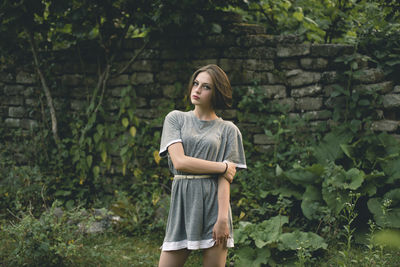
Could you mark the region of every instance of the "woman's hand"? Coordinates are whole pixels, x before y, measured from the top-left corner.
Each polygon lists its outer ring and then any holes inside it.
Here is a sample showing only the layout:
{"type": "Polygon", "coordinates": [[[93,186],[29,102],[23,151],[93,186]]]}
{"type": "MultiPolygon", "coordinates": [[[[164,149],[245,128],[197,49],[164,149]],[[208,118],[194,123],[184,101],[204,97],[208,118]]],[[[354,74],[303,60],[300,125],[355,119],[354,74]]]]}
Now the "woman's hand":
{"type": "Polygon", "coordinates": [[[227,162],[228,166],[227,170],[226,171],[222,176],[230,183],[234,182],[233,181],[233,179],[236,173],[236,164],[229,162],[227,162]]]}
{"type": "Polygon", "coordinates": [[[214,226],[213,231],[213,238],[216,242],[216,245],[220,245],[221,244],[225,247],[226,247],[228,238],[229,238],[229,230],[228,219],[218,219],[214,226]]]}

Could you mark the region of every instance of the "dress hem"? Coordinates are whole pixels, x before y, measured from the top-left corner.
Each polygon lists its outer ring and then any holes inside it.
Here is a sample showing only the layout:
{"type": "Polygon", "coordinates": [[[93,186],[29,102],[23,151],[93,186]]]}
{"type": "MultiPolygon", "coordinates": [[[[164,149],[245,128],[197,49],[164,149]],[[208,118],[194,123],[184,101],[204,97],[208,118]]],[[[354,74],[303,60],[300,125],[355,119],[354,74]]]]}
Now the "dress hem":
{"type": "MultiPolygon", "coordinates": [[[[172,242],[164,242],[162,246],[159,248],[163,251],[171,251],[183,249],[193,250],[204,249],[210,248],[214,246],[216,240],[210,239],[206,240],[204,240],[194,241],[184,240],[172,242]]],[[[227,243],[227,247],[229,248],[234,247],[234,242],[233,238],[228,238],[227,243]]]]}

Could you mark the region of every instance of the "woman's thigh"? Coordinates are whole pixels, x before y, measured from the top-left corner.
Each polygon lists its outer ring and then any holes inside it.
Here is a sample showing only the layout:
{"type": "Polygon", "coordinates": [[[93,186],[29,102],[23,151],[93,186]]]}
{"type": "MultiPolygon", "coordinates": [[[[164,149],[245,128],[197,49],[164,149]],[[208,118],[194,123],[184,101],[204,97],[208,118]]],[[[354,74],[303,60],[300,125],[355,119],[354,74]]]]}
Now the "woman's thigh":
{"type": "Polygon", "coordinates": [[[224,267],[226,263],[226,259],[228,250],[225,245],[219,244],[221,245],[215,245],[212,247],[204,250],[203,253],[203,266],[206,267],[224,267]]]}
{"type": "Polygon", "coordinates": [[[182,250],[168,251],[162,251],[160,256],[159,267],[183,267],[190,253],[190,250],[184,249],[180,249],[182,250]]]}

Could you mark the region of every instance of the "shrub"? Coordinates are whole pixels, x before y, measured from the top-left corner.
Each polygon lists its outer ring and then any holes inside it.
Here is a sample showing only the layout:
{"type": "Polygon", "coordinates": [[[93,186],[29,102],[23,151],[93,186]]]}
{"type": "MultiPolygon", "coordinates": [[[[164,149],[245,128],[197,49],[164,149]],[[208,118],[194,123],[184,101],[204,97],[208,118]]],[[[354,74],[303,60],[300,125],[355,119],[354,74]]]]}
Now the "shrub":
{"type": "Polygon", "coordinates": [[[74,210],[62,212],[57,201],[55,201],[50,209],[43,212],[38,219],[30,212],[24,212],[21,217],[14,222],[4,225],[0,244],[2,263],[5,266],[61,266],[74,265],[79,257],[83,254],[83,241],[85,237],[83,230],[91,221],[90,216],[83,216],[86,211],[76,209],[74,210]]]}

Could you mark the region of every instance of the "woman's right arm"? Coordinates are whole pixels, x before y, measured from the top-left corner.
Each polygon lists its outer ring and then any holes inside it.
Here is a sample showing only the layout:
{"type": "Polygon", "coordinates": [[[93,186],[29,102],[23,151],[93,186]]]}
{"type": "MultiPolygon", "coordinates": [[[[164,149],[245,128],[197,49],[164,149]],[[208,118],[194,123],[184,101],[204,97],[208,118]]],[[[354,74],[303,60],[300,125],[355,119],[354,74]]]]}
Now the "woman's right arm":
{"type": "Polygon", "coordinates": [[[185,155],[182,143],[178,142],[173,144],[168,147],[168,152],[175,169],[179,171],[191,173],[196,174],[221,174],[226,173],[224,175],[228,181],[232,181],[233,177],[236,172],[236,164],[228,162],[228,168],[225,173],[226,165],[224,162],[217,162],[200,159],[188,156],[185,155]]]}

